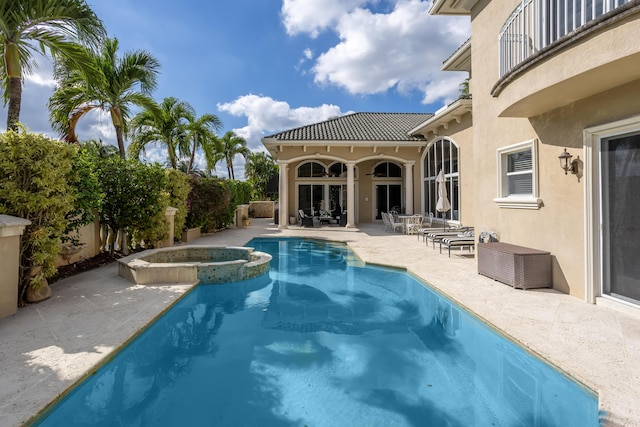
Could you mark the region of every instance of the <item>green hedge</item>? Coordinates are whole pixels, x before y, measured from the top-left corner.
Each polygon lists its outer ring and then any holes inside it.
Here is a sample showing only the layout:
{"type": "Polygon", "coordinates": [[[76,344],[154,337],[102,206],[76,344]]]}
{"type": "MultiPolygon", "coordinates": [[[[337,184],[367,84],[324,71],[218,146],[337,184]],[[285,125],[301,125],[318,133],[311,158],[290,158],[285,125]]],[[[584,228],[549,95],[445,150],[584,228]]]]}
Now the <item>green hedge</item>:
{"type": "Polygon", "coordinates": [[[167,169],[166,172],[167,182],[165,190],[168,195],[168,202],[170,206],[178,209],[174,218],[174,236],[179,239],[183,230],[186,228],[186,220],[188,212],[187,201],[191,188],[188,175],[178,170],[172,169],[167,169]]]}
{"type": "Polygon", "coordinates": [[[18,132],[8,131],[0,135],[0,213],[11,215],[29,220],[31,224],[26,229],[22,239],[20,266],[19,303],[23,301],[29,287],[37,288],[42,282],[42,278],[52,276],[56,271],[55,263],[59,250],[60,239],[68,225],[66,217],[73,212],[77,194],[75,188],[68,183],[79,181],[73,170],[76,147],[49,138],[43,135],[31,133],[22,130],[18,132]],[[31,278],[29,273],[38,270],[42,271],[31,278]]]}
{"type": "Polygon", "coordinates": [[[228,188],[224,185],[224,181],[216,178],[203,178],[196,176],[190,176],[190,183],[191,188],[187,204],[188,204],[189,212],[187,216],[187,228],[192,228],[201,227],[203,232],[212,232],[225,227],[228,223],[228,212],[231,200],[228,188]]]}
{"type": "Polygon", "coordinates": [[[143,240],[152,246],[156,240],[160,240],[166,237],[166,225],[164,214],[168,202],[168,198],[165,193],[166,177],[164,169],[158,164],[149,165],[130,159],[124,160],[118,157],[100,158],[96,165],[97,173],[104,196],[100,211],[100,222],[108,227],[114,234],[121,230],[132,235],[137,242],[143,240]]]}

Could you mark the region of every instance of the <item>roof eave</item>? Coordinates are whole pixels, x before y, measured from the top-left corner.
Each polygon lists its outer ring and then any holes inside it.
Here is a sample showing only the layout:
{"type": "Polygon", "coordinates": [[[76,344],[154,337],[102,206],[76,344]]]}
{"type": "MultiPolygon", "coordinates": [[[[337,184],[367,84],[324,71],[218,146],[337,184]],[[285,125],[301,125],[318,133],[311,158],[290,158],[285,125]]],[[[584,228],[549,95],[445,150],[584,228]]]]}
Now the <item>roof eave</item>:
{"type": "Polygon", "coordinates": [[[478,0],[435,0],[432,5],[429,11],[430,15],[470,15],[471,10],[478,0]]]}
{"type": "Polygon", "coordinates": [[[440,126],[448,123],[453,120],[457,120],[468,112],[472,111],[472,100],[468,98],[460,98],[449,105],[444,109],[438,112],[431,118],[421,124],[409,132],[410,135],[417,135],[415,134],[425,135],[430,131],[435,131],[440,126]]]}
{"type": "Polygon", "coordinates": [[[471,72],[471,39],[468,39],[455,53],[444,62],[441,68],[442,71],[462,71],[471,72]]]}
{"type": "Polygon", "coordinates": [[[375,145],[380,146],[395,146],[399,145],[406,146],[419,146],[423,145],[425,141],[421,139],[411,140],[279,140],[271,138],[263,138],[262,142],[265,147],[286,146],[298,146],[303,145],[316,146],[324,146],[328,145],[335,146],[351,146],[366,147],[375,145]]]}

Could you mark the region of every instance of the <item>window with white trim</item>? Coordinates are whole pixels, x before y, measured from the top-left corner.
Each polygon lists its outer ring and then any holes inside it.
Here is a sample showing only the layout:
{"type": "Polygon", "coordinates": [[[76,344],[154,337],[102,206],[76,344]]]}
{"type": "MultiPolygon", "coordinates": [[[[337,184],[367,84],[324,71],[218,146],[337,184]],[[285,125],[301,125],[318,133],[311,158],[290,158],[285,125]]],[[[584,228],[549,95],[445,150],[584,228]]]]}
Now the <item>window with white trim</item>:
{"type": "Polygon", "coordinates": [[[534,139],[498,149],[497,153],[498,171],[498,194],[494,201],[502,208],[539,209],[542,202],[538,197],[537,172],[537,140],[534,139]]]}

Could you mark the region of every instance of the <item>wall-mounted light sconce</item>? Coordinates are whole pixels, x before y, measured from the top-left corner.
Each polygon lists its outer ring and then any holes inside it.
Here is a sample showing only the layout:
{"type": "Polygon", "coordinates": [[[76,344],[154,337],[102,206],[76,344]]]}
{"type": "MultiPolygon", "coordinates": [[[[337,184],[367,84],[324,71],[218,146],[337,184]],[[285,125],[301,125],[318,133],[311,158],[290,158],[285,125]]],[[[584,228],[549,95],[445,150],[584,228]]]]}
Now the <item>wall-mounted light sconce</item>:
{"type": "Polygon", "coordinates": [[[563,152],[559,157],[560,163],[561,168],[565,171],[566,176],[570,171],[573,175],[578,173],[578,159],[572,160],[572,156],[565,148],[563,152]]]}

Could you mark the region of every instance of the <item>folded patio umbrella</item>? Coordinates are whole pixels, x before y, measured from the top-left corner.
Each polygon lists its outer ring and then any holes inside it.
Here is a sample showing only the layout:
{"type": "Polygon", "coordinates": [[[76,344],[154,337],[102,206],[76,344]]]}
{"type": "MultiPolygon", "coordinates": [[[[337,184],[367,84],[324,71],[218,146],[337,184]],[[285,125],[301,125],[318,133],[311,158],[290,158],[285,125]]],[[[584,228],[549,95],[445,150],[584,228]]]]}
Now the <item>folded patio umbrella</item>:
{"type": "Polygon", "coordinates": [[[446,179],[442,170],[442,168],[436,178],[436,182],[438,183],[438,198],[436,206],[436,211],[441,212],[443,220],[443,230],[446,229],[446,224],[445,213],[451,209],[451,205],[448,199],[446,184],[446,179]]]}

